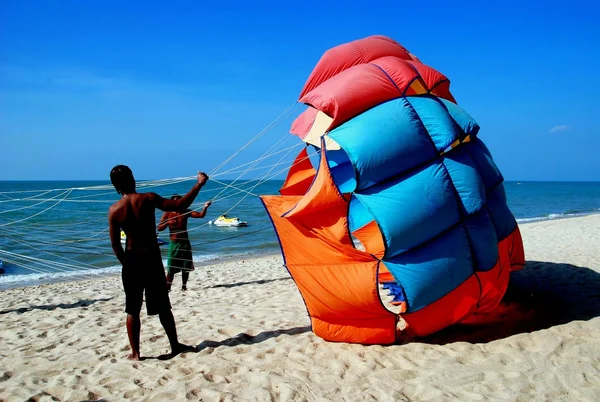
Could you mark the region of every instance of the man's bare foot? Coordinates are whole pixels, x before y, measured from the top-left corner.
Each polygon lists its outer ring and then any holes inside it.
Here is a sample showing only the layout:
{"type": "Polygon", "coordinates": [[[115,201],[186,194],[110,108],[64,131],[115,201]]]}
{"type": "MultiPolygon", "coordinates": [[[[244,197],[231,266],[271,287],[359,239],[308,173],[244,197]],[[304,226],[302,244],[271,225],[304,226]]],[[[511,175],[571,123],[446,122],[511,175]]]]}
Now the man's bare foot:
{"type": "Polygon", "coordinates": [[[140,361],[140,357],[139,353],[130,353],[127,358],[130,360],[136,361],[140,361]]]}
{"type": "Polygon", "coordinates": [[[182,344],[183,343],[179,343],[177,347],[173,348],[171,354],[172,357],[179,355],[181,353],[187,352],[196,351],[196,348],[194,346],[182,344]]]}

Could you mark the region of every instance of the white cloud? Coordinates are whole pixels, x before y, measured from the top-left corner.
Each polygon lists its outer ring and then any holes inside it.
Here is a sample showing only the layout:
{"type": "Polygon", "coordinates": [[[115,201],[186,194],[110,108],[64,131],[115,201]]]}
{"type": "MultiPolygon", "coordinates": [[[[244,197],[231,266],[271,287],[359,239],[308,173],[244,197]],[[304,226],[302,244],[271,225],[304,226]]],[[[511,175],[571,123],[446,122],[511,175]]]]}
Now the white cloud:
{"type": "Polygon", "coordinates": [[[571,126],[567,125],[558,125],[553,127],[548,131],[552,133],[553,133],[566,131],[571,130],[571,126]]]}

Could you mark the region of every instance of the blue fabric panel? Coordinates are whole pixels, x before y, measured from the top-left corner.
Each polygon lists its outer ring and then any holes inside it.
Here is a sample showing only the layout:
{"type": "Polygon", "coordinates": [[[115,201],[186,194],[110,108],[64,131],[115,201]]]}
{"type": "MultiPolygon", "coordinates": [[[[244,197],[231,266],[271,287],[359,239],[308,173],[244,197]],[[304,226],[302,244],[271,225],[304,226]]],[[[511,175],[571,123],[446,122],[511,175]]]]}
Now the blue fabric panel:
{"type": "MultiPolygon", "coordinates": [[[[448,113],[457,124],[461,128],[465,135],[471,135],[472,137],[476,136],[480,128],[477,122],[465,111],[456,104],[450,101],[445,99],[439,98],[446,108],[448,113]]],[[[463,138],[461,135],[461,139],[463,138]]]]}
{"type": "Polygon", "coordinates": [[[412,96],[406,98],[417,113],[434,143],[438,153],[444,150],[456,140],[465,136],[462,130],[447,112],[446,107],[441,103],[437,97],[429,96],[412,96]]]}
{"type": "Polygon", "coordinates": [[[371,214],[365,207],[357,198],[354,194],[350,198],[348,219],[349,231],[352,232],[364,226],[373,220],[374,218],[371,214]]]}
{"type": "Polygon", "coordinates": [[[407,301],[407,313],[414,312],[434,302],[452,291],[467,279],[474,272],[470,252],[468,239],[462,225],[458,226],[421,247],[412,250],[389,260],[384,260],[384,264],[404,290],[407,301]]]}
{"type": "Polygon", "coordinates": [[[436,161],[427,165],[424,169],[356,193],[356,197],[363,203],[376,219],[386,242],[386,257],[390,257],[406,251],[431,239],[458,222],[460,217],[457,201],[450,179],[443,166],[440,162],[436,161]]]}
{"type": "Polygon", "coordinates": [[[477,166],[463,146],[460,146],[445,154],[444,163],[461,200],[460,206],[462,215],[471,214],[482,209],[486,199],[485,190],[484,185],[478,172],[477,166]]]}
{"type": "Polygon", "coordinates": [[[495,228],[498,241],[500,241],[507,237],[516,228],[516,221],[509,208],[506,202],[506,197],[503,184],[501,183],[487,192],[487,208],[495,228]]]}
{"type": "Polygon", "coordinates": [[[392,301],[390,302],[399,302],[406,301],[405,297],[404,292],[400,286],[395,282],[382,282],[382,288],[389,291],[388,295],[393,295],[394,297],[392,301]]]}
{"type": "Polygon", "coordinates": [[[320,148],[317,147],[313,145],[310,145],[309,150],[311,147],[314,152],[312,152],[307,149],[308,155],[309,155],[309,159],[317,174],[320,168],[321,152],[320,148]]]}
{"type": "Polygon", "coordinates": [[[349,193],[354,191],[356,187],[355,171],[345,151],[343,150],[335,150],[333,151],[326,151],[326,158],[334,181],[341,193],[349,193]]]}
{"type": "Polygon", "coordinates": [[[493,268],[498,258],[498,240],[494,226],[486,209],[483,210],[467,217],[464,222],[471,244],[471,250],[475,271],[486,271],[493,268]]]}
{"type": "Polygon", "coordinates": [[[331,131],[328,135],[340,145],[347,153],[358,173],[358,189],[365,189],[375,184],[407,171],[434,158],[437,154],[425,129],[415,112],[404,98],[399,98],[381,104],[357,116],[331,131]]]}
{"type": "Polygon", "coordinates": [[[462,144],[461,147],[465,147],[476,164],[480,175],[483,181],[486,190],[488,190],[503,180],[502,176],[491,156],[488,149],[482,141],[477,138],[472,141],[462,144]]]}

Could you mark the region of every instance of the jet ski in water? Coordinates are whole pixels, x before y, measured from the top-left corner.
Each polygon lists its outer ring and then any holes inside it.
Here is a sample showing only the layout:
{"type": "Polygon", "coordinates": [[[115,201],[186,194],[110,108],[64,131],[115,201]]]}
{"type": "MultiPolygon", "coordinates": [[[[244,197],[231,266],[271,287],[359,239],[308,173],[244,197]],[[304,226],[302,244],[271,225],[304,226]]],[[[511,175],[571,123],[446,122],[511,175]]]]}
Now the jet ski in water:
{"type": "Polygon", "coordinates": [[[213,221],[209,221],[209,224],[216,225],[214,226],[229,227],[243,227],[248,226],[248,222],[242,221],[236,217],[229,217],[226,215],[222,215],[213,221]]]}
{"type": "MultiPolygon", "coordinates": [[[[161,246],[167,244],[167,242],[162,239],[159,236],[158,238],[158,233],[156,233],[157,238],[157,242],[159,246],[161,246]]],[[[125,232],[121,230],[121,234],[120,232],[121,238],[121,242],[124,246],[126,243],[126,236],[125,232]]]]}

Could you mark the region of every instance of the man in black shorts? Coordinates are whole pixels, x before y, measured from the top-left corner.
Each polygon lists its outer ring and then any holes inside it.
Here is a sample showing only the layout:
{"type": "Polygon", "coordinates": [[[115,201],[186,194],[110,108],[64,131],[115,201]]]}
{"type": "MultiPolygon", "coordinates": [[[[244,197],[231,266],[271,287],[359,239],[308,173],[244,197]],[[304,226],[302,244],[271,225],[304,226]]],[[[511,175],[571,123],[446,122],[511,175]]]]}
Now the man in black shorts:
{"type": "Polygon", "coordinates": [[[110,207],[108,219],[111,243],[114,253],[123,266],[122,273],[123,285],[126,297],[127,331],[132,352],[128,357],[133,360],[140,360],[140,314],[145,290],[147,315],[158,315],[161,323],[167,334],[171,347],[171,355],[174,356],[184,351],[194,349],[192,347],[179,343],[167,289],[167,284],[161,255],[156,236],[155,208],[165,211],[173,211],[184,210],[190,206],[208,179],[206,173],[198,173],[198,181],[186,195],[177,200],[165,199],[155,193],[137,193],[135,180],[131,171],[127,166],[119,165],[110,170],[111,181],[117,192],[122,195],[121,199],[110,207]],[[122,229],[127,236],[126,250],[121,246],[120,235],[122,229]]]}

